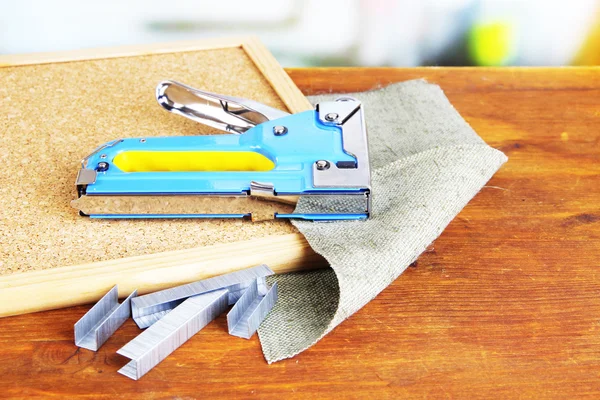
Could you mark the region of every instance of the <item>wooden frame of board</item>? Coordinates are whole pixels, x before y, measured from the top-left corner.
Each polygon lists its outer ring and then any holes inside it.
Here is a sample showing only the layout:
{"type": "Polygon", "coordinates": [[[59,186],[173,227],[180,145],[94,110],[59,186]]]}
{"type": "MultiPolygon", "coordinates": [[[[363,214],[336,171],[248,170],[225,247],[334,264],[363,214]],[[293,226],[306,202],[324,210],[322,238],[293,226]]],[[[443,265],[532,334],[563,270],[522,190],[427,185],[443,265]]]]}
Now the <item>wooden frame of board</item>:
{"type": "MultiPolygon", "coordinates": [[[[120,297],[126,296],[135,289],[141,294],[245,268],[262,263],[268,264],[276,273],[282,273],[322,267],[327,265],[324,259],[314,252],[301,234],[297,233],[202,247],[194,249],[173,251],[51,269],[0,276],[0,317],[90,303],[98,300],[111,287],[118,283],[120,297]]],[[[77,61],[228,48],[240,48],[246,53],[292,114],[307,110],[312,106],[262,43],[255,37],[209,39],[161,44],[139,45],[113,48],[20,55],[10,55],[0,56],[0,68],[17,66],[77,61]]]]}

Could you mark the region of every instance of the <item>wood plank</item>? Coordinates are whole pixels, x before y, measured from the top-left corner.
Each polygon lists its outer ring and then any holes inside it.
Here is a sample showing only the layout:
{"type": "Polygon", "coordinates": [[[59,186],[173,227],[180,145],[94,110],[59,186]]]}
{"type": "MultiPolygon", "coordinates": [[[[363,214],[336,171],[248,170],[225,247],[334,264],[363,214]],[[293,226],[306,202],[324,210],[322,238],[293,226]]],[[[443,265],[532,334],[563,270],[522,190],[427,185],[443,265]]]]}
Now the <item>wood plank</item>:
{"type": "Polygon", "coordinates": [[[507,69],[420,68],[416,69],[295,69],[287,71],[305,94],[366,89],[397,81],[422,77],[441,85],[453,104],[487,142],[507,153],[510,160],[409,270],[380,295],[315,346],[293,359],[267,366],[256,337],[248,341],[228,336],[224,317],[211,324],[137,383],[115,373],[127,361],[114,352],[139,332],[130,320],[96,353],[76,349],[72,341],[72,324],[87,310],[86,306],[0,319],[0,381],[4,396],[114,397],[256,397],[276,399],[286,395],[317,398],[599,398],[600,392],[600,281],[598,271],[600,256],[600,130],[600,72],[599,68],[507,69]]]}
{"type": "Polygon", "coordinates": [[[288,234],[271,236],[250,240],[125,258],[4,276],[0,276],[0,317],[53,309],[95,302],[103,296],[114,284],[119,284],[119,296],[124,298],[137,289],[140,295],[186,283],[219,275],[261,264],[267,264],[276,273],[294,272],[326,267],[326,261],[314,252],[301,234],[288,234]]]}

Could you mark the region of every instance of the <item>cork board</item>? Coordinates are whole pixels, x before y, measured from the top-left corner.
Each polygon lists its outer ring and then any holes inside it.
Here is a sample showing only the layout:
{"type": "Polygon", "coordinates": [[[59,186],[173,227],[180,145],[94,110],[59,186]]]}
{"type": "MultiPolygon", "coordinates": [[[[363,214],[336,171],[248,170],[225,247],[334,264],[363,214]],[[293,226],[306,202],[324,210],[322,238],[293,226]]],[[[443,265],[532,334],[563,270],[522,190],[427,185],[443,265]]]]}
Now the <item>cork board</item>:
{"type": "Polygon", "coordinates": [[[0,275],[46,269],[125,257],[295,232],[287,221],[275,221],[256,223],[232,220],[95,220],[79,216],[69,203],[75,196],[74,181],[81,159],[102,143],[116,138],[210,134],[220,132],[164,111],[154,100],[154,87],[162,79],[172,79],[209,91],[253,99],[277,108],[297,112],[308,108],[309,104],[265,48],[256,39],[227,39],[176,44],[42,55],[0,57],[0,246],[0,275]]]}

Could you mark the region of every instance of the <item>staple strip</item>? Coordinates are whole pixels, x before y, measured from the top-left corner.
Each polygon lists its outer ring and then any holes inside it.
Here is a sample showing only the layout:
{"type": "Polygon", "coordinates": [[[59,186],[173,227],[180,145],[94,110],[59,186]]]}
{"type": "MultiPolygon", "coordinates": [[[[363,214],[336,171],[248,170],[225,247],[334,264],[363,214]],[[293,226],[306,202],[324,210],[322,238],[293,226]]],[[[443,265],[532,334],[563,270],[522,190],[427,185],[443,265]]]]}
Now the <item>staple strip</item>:
{"type": "Polygon", "coordinates": [[[215,318],[226,310],[228,303],[228,292],[225,288],[189,298],[116,352],[132,360],[122,368],[118,372],[134,380],[138,380],[160,362],[215,318]]]}
{"type": "Polygon", "coordinates": [[[118,302],[118,286],[116,285],[105,295],[74,325],[75,341],[76,345],[96,352],[108,339],[131,315],[131,309],[130,305],[131,299],[137,295],[137,289],[132,293],[120,304],[118,302]]]}
{"type": "Polygon", "coordinates": [[[247,339],[251,338],[267,315],[271,311],[277,300],[277,283],[274,283],[265,295],[259,294],[258,285],[255,280],[246,290],[245,292],[227,315],[228,330],[231,335],[247,339]]]}
{"type": "Polygon", "coordinates": [[[228,302],[229,305],[234,304],[240,297],[249,285],[258,279],[258,289],[263,295],[267,290],[265,277],[275,273],[266,265],[259,265],[254,267],[179,286],[172,288],[137,297],[132,300],[132,316],[137,325],[142,329],[151,326],[166,315],[170,311],[179,305],[187,298],[212,291],[225,288],[229,291],[228,302]]]}

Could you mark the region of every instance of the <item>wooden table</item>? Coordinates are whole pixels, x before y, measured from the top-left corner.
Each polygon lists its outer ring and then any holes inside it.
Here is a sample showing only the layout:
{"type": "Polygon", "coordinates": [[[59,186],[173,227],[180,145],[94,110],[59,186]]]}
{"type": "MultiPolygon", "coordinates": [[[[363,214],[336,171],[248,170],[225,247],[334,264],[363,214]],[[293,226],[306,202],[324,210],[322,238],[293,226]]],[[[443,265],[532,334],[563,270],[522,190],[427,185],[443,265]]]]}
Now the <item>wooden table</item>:
{"type": "Polygon", "coordinates": [[[414,265],[377,298],[309,350],[292,359],[269,365],[264,361],[257,338],[247,341],[227,335],[224,317],[211,324],[136,383],[116,373],[127,360],[114,352],[140,332],[131,320],[96,353],[74,347],[72,325],[89,307],[81,307],[0,319],[0,396],[53,396],[71,398],[77,395],[111,398],[122,397],[252,397],[281,399],[289,395],[344,398],[359,397],[507,398],[512,397],[561,398],[600,397],[600,69],[588,68],[534,69],[466,69],[420,68],[416,69],[289,69],[289,74],[305,93],[366,90],[406,79],[423,78],[440,85],[456,108],[485,140],[508,155],[509,161],[414,265]]]}

